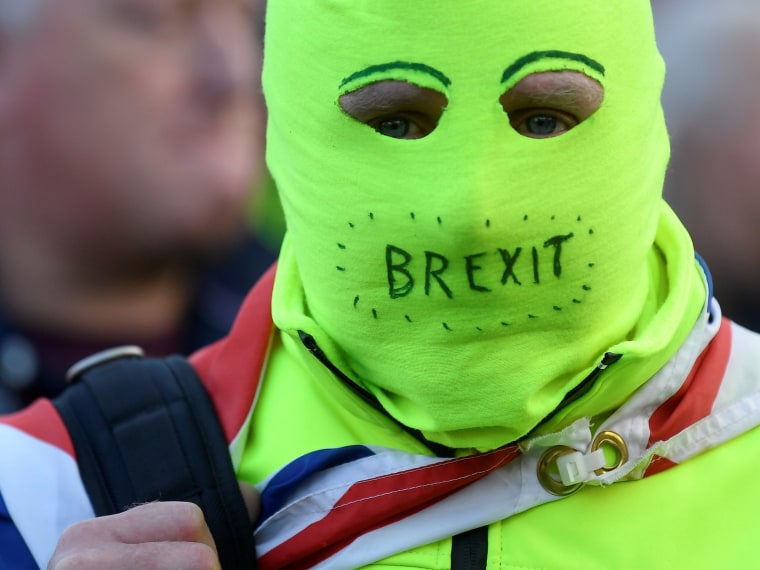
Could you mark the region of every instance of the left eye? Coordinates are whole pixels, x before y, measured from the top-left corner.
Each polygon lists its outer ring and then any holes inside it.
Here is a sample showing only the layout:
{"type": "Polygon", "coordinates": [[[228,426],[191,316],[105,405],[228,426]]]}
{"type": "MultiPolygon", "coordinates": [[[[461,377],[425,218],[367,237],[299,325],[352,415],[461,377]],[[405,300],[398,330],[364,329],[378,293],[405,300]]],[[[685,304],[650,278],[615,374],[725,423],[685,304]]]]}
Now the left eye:
{"type": "Polygon", "coordinates": [[[373,128],[379,133],[392,138],[404,139],[405,138],[414,138],[419,137],[420,131],[418,126],[408,119],[397,117],[381,119],[374,122],[373,128]]]}
{"type": "Polygon", "coordinates": [[[396,139],[417,139],[425,137],[435,129],[447,103],[446,97],[439,92],[402,81],[379,81],[340,96],[339,103],[344,112],[358,121],[370,127],[379,134],[396,139]]]}

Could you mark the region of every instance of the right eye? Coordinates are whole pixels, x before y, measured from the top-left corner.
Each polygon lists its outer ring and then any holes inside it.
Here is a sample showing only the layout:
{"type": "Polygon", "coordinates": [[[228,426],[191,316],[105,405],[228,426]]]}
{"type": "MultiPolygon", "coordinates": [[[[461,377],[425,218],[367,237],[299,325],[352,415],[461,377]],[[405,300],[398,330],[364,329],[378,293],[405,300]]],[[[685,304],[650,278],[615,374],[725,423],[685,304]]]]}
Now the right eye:
{"type": "Polygon", "coordinates": [[[379,133],[392,138],[403,139],[415,139],[424,137],[433,129],[435,125],[426,125],[426,121],[408,117],[399,116],[395,117],[388,117],[376,119],[367,123],[379,133]]]}
{"type": "Polygon", "coordinates": [[[440,93],[431,89],[423,88],[406,82],[389,80],[370,84],[341,96],[339,102],[342,109],[353,118],[369,126],[382,135],[398,139],[418,139],[426,136],[436,128],[447,102],[446,97],[440,93]]]}

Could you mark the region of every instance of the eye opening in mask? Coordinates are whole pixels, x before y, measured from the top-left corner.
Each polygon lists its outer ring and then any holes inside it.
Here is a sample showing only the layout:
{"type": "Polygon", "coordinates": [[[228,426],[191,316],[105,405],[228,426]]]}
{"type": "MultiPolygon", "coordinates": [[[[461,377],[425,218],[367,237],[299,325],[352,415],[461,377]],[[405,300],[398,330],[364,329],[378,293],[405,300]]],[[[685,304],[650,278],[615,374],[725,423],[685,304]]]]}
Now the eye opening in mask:
{"type": "Polygon", "coordinates": [[[358,121],[372,128],[382,135],[399,139],[418,139],[429,135],[437,126],[448,103],[446,96],[436,90],[399,80],[383,80],[368,84],[340,96],[339,105],[346,114],[358,121]]]}
{"type": "Polygon", "coordinates": [[[598,81],[579,71],[563,70],[532,73],[524,77],[502,95],[499,100],[514,130],[524,136],[531,138],[549,138],[561,135],[575,127],[596,112],[604,99],[604,89],[598,81]]]}

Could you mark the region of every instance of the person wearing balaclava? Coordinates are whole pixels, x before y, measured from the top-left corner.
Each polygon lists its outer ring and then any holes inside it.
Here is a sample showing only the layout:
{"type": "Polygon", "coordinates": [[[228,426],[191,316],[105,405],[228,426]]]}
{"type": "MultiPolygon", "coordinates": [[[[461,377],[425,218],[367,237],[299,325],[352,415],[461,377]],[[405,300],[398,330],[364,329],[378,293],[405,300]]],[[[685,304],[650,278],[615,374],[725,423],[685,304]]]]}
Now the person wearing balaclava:
{"type": "Polygon", "coordinates": [[[263,502],[255,536],[260,568],[739,568],[758,554],[752,522],[760,504],[753,482],[758,466],[760,338],[722,318],[706,268],[695,254],[688,233],[660,197],[669,149],[659,97],[665,70],[655,44],[649,1],[620,0],[582,5],[568,0],[538,1],[270,0],[267,19],[264,84],[269,112],[267,159],[281,195],[288,228],[278,266],[253,290],[229,337],[192,357],[217,406],[239,479],[256,484],[263,502]]]}

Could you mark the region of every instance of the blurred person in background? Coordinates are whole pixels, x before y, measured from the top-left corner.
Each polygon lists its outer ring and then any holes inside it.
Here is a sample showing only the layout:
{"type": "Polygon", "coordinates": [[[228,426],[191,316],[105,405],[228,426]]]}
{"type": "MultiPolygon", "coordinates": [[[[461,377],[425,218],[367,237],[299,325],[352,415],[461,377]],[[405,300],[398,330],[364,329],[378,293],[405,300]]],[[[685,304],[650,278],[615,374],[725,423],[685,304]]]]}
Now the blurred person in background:
{"type": "MultiPolygon", "coordinates": [[[[259,568],[552,568],[744,568],[759,552],[755,530],[760,497],[754,485],[760,465],[760,336],[723,318],[686,228],[661,198],[670,144],[660,100],[665,67],[656,48],[649,0],[614,0],[582,3],[575,0],[417,0],[271,0],[268,7],[263,83],[268,105],[267,162],[281,196],[288,227],[276,270],[258,282],[226,340],[195,353],[190,361],[209,389],[226,435],[232,474],[260,490],[262,510],[254,532],[259,568]]],[[[6,476],[0,479],[6,536],[0,547],[47,568],[219,568],[215,539],[197,509],[158,500],[100,519],[86,464],[61,440],[78,426],[47,438],[37,427],[66,422],[53,403],[41,401],[13,419],[0,419],[6,476]],[[28,480],[41,471],[53,475],[33,487],[28,480]],[[60,517],[41,530],[51,511],[60,517]],[[53,491],[41,501],[38,488],[53,491]]],[[[135,471],[160,474],[165,462],[147,459],[135,471]]],[[[210,445],[182,455],[205,455],[210,445]]]]}
{"type": "Polygon", "coordinates": [[[721,2],[702,0],[669,0],[654,6],[659,43],[668,68],[664,87],[663,102],[672,144],[672,157],[665,185],[665,196],[690,230],[696,249],[705,259],[714,277],[716,292],[725,314],[755,331],[760,325],[760,298],[757,294],[760,280],[760,111],[760,5],[756,0],[728,0],[721,2]]]}
{"type": "Polygon", "coordinates": [[[21,407],[39,395],[52,396],[63,387],[65,370],[84,355],[119,344],[141,344],[148,354],[187,353],[224,335],[250,285],[274,257],[271,251],[252,240],[244,208],[263,173],[264,107],[260,86],[262,6],[247,0],[201,0],[192,4],[173,0],[0,0],[0,411],[21,407]]]}

